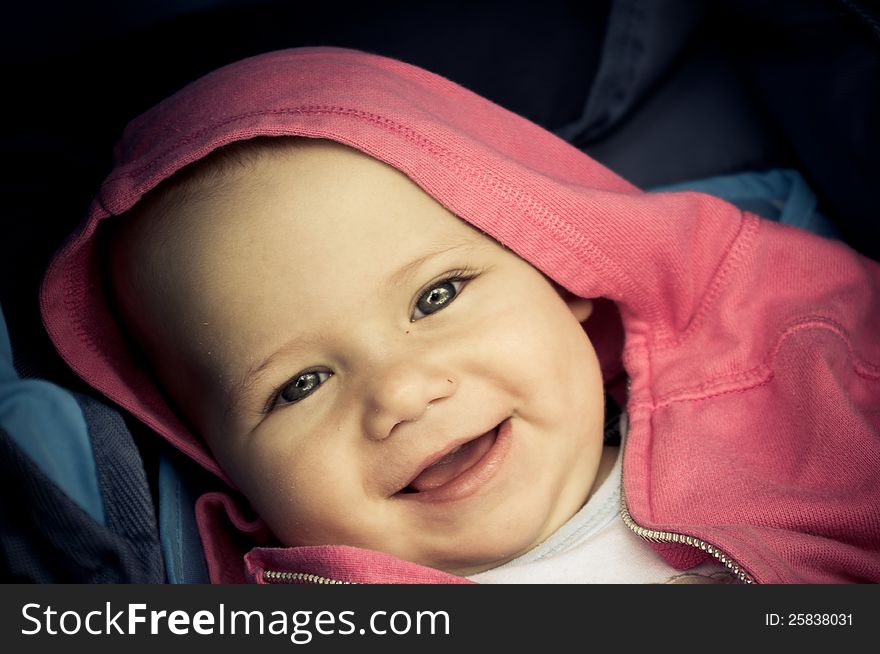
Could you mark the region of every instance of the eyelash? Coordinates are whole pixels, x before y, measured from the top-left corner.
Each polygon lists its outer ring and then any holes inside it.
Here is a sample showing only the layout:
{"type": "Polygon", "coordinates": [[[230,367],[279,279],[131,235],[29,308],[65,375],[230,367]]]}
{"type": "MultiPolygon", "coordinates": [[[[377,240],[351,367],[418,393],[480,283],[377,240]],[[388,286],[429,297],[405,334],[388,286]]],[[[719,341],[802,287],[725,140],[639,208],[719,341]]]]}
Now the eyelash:
{"type": "MultiPolygon", "coordinates": [[[[333,372],[320,368],[304,370],[289,378],[273,390],[263,412],[264,416],[275,409],[297,404],[318,390],[323,383],[333,376],[333,372]],[[307,395],[297,400],[280,404],[281,396],[285,389],[300,378],[310,374],[326,374],[327,378],[322,381],[307,395]]],[[[471,269],[456,269],[448,272],[424,286],[416,295],[415,299],[410,308],[410,317],[414,314],[420,299],[433,289],[447,283],[461,282],[461,286],[457,288],[455,296],[436,311],[430,314],[426,314],[418,318],[411,318],[410,322],[421,320],[441,311],[457,299],[467,283],[480,275],[479,271],[471,269]]]]}
{"type": "Polygon", "coordinates": [[[303,370],[285,381],[270,394],[270,398],[264,409],[263,413],[267,414],[276,408],[297,404],[311,395],[328,379],[333,376],[333,373],[325,369],[318,368],[303,370]],[[299,399],[281,404],[281,397],[286,388],[301,378],[309,374],[328,375],[325,379],[319,382],[317,386],[306,395],[299,399]]]}
{"type": "MultiPolygon", "coordinates": [[[[417,308],[420,299],[433,289],[447,283],[461,282],[461,286],[457,288],[455,296],[445,305],[433,313],[438,312],[456,300],[467,283],[477,277],[479,272],[472,269],[456,269],[448,272],[424,286],[415,296],[415,298],[409,310],[411,317],[417,308]]],[[[426,314],[419,318],[410,318],[410,322],[414,322],[435,314],[426,314]]]]}

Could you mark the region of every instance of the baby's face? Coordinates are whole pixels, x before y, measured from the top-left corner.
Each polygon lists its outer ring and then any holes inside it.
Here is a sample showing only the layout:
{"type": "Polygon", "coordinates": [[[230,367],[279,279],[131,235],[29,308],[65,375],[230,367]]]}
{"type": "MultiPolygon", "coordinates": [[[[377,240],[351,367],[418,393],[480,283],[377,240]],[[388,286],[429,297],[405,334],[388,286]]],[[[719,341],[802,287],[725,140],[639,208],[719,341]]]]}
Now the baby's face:
{"type": "Polygon", "coordinates": [[[587,300],[564,300],[536,269],[454,216],[400,172],[357,151],[326,141],[311,141],[290,150],[263,155],[247,172],[230,178],[220,191],[186,202],[160,227],[140,230],[136,239],[121,244],[141,298],[125,307],[132,321],[150,336],[146,348],[174,402],[206,440],[218,461],[281,541],[288,545],[346,544],[384,551],[408,560],[460,574],[486,569],[521,554],[547,537],[581,507],[592,488],[602,450],[603,392],[597,357],[580,323],[591,310],[587,300]]]}

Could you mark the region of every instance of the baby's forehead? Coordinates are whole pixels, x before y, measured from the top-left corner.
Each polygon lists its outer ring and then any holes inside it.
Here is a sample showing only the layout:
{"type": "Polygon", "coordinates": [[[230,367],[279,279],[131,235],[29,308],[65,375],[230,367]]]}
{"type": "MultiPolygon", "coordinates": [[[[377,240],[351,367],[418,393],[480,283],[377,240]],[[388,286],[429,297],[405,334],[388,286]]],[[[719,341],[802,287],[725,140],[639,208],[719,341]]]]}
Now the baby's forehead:
{"type": "Polygon", "coordinates": [[[297,279],[309,274],[312,289],[341,273],[368,277],[374,270],[414,268],[417,263],[439,253],[466,246],[485,247],[493,241],[449,211],[397,169],[346,146],[322,139],[261,139],[215,155],[197,164],[196,168],[148,197],[128,215],[113,220],[119,221],[112,246],[113,274],[129,278],[143,293],[180,291],[192,282],[191,295],[214,283],[232,294],[245,288],[258,292],[275,275],[297,279]]]}

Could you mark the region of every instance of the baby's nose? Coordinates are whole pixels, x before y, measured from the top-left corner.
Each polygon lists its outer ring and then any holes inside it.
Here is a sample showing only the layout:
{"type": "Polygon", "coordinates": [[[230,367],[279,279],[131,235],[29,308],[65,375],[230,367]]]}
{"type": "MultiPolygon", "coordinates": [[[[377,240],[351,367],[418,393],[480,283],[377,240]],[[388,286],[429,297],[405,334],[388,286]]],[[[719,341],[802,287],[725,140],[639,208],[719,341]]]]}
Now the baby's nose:
{"type": "Polygon", "coordinates": [[[381,440],[390,436],[398,424],[420,420],[440,403],[454,394],[458,386],[454,378],[446,372],[430,366],[416,364],[395,367],[387,370],[380,376],[374,377],[370,388],[366,395],[365,419],[364,432],[370,439],[381,440]]]}

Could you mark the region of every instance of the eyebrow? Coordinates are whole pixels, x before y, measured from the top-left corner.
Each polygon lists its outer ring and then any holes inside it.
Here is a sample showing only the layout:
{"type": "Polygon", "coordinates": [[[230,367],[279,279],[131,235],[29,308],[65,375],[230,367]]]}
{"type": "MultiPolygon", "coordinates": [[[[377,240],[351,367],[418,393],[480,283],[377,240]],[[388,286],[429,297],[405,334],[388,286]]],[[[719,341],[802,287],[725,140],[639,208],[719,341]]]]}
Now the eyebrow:
{"type": "MultiPolygon", "coordinates": [[[[312,340],[300,337],[286,343],[259,363],[251,366],[248,370],[234,386],[233,396],[228,409],[231,414],[253,395],[254,388],[279,356],[294,349],[302,349],[305,341],[312,340]]],[[[475,245],[466,241],[459,241],[451,244],[449,242],[438,244],[431,249],[405,264],[388,276],[384,286],[389,289],[399,287],[407,282],[425,263],[434,258],[452,251],[475,245]]]]}
{"type": "Polygon", "coordinates": [[[433,248],[425,253],[402,266],[388,277],[386,284],[386,288],[393,288],[398,287],[404,284],[428,261],[436,257],[458,249],[465,248],[474,245],[465,241],[461,241],[453,244],[446,243],[437,245],[433,248]]]}

